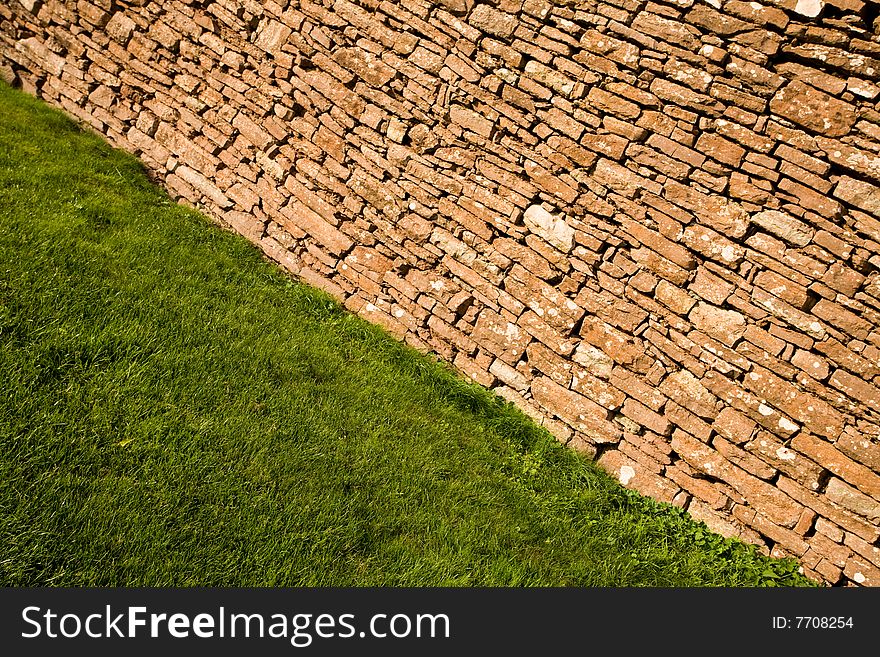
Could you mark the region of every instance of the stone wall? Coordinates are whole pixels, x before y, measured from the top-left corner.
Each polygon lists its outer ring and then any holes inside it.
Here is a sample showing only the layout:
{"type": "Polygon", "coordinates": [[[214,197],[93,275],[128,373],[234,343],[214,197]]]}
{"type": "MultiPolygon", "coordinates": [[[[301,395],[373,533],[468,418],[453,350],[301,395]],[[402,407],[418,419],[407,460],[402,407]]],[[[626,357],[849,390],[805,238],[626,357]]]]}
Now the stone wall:
{"type": "Polygon", "coordinates": [[[524,409],[562,442],[595,457],[625,485],[685,508],[715,530],[799,559],[810,576],[827,583],[880,585],[880,138],[878,5],[856,0],[493,0],[293,0],[161,0],[8,0],[0,5],[0,72],[141,157],[171,192],[246,236],[292,273],[342,299],[347,307],[424,351],[431,350],[524,409]]]}

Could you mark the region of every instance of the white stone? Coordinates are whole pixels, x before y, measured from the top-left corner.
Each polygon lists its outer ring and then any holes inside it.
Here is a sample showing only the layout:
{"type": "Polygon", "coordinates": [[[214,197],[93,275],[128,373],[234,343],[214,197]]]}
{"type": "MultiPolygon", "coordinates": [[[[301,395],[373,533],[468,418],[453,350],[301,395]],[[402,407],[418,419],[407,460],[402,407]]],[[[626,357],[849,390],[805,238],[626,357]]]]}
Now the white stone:
{"type": "Polygon", "coordinates": [[[798,0],[794,10],[797,13],[809,17],[815,17],[820,14],[824,5],[824,0],[798,0]]]}
{"type": "Polygon", "coordinates": [[[574,229],[561,218],[553,215],[541,206],[536,204],[528,207],[524,214],[524,222],[529,229],[565,253],[570,252],[574,245],[574,229]]]}

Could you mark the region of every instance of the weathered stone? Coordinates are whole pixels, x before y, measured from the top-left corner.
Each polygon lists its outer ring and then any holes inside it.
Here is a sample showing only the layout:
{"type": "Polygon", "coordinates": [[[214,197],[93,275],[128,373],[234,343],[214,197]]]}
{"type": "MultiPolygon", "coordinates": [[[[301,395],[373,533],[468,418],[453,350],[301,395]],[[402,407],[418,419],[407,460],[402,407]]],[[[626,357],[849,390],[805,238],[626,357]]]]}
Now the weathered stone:
{"type": "Polygon", "coordinates": [[[721,435],[727,438],[736,444],[741,444],[747,442],[753,434],[757,426],[755,422],[751,420],[734,409],[730,407],[724,407],[713,422],[712,428],[721,435]]]}
{"type": "Polygon", "coordinates": [[[738,167],[746,153],[745,149],[738,145],[720,136],[709,133],[703,133],[697,141],[695,148],[700,152],[705,154],[720,162],[728,165],[732,167],[738,167]]]}
{"type": "Polygon", "coordinates": [[[602,158],[598,161],[594,170],[593,179],[624,196],[631,198],[635,197],[642,189],[659,195],[661,189],[660,185],[610,160],[602,158]]]}
{"type": "Polygon", "coordinates": [[[838,261],[831,263],[821,282],[823,282],[835,290],[849,297],[853,297],[862,287],[866,283],[866,278],[862,275],[838,261]]]}
{"type": "Polygon", "coordinates": [[[44,3],[43,0],[18,0],[19,4],[25,8],[28,11],[34,14],[41,8],[44,3]]]}
{"type": "Polygon", "coordinates": [[[710,96],[696,92],[689,88],[658,77],[650,85],[650,91],[658,97],[671,103],[683,106],[711,116],[718,116],[724,109],[723,104],[710,96]]]}
{"type": "Polygon", "coordinates": [[[281,48],[288,40],[292,33],[292,29],[286,25],[278,21],[271,19],[265,19],[257,30],[254,45],[273,55],[279,54],[281,48]]]}
{"type": "Polygon", "coordinates": [[[585,396],[606,409],[613,410],[619,409],[626,399],[625,394],[605,381],[595,376],[585,369],[580,367],[574,367],[572,371],[571,389],[585,396]]]}
{"type": "Polygon", "coordinates": [[[746,450],[760,458],[778,470],[787,474],[808,489],[814,491],[819,489],[825,470],[803,455],[786,446],[786,443],[765,431],[759,431],[755,438],[744,445],[746,450]]]}
{"type": "Polygon", "coordinates": [[[121,12],[117,12],[110,19],[105,28],[109,36],[118,43],[124,46],[127,44],[136,26],[135,22],[130,18],[121,12]]]}
{"type": "Polygon", "coordinates": [[[871,468],[875,471],[880,472],[880,443],[876,439],[872,440],[866,435],[856,432],[853,428],[848,428],[838,440],[835,445],[844,453],[851,458],[871,468]]]}
{"type": "Polygon", "coordinates": [[[619,96],[608,92],[598,87],[592,87],[589,92],[587,98],[587,103],[594,109],[604,113],[609,113],[624,119],[632,120],[638,118],[641,113],[641,109],[637,104],[624,99],[619,96]]]}
{"type": "Polygon", "coordinates": [[[524,268],[517,264],[512,267],[505,281],[505,288],[513,297],[518,299],[527,306],[546,323],[555,329],[566,334],[572,330],[584,314],[584,309],[561,292],[552,286],[534,276],[524,268]]]}
{"type": "Polygon", "coordinates": [[[351,248],[353,243],[347,236],[329,223],[317,213],[296,200],[281,210],[286,221],[301,229],[322,244],[332,253],[339,255],[351,248]]]}
{"type": "Polygon", "coordinates": [[[646,372],[650,366],[652,359],[645,353],[643,348],[632,338],[595,317],[586,316],[581,326],[581,335],[585,340],[605,353],[615,362],[628,367],[637,372],[646,372]]]}
{"type": "Polygon", "coordinates": [[[829,365],[825,359],[812,353],[799,348],[791,359],[792,364],[800,368],[814,379],[823,380],[827,378],[829,371],[829,365]]]}
{"type": "Polygon", "coordinates": [[[667,436],[672,434],[674,427],[664,416],[654,411],[635,399],[627,398],[621,410],[622,414],[634,422],[640,427],[646,428],[662,436],[667,436]]]}
{"type": "Polygon", "coordinates": [[[265,150],[273,140],[272,136],[243,112],[239,112],[233,120],[232,125],[239,130],[244,137],[260,150],[265,150]]]}
{"type": "Polygon", "coordinates": [[[388,122],[389,123],[386,129],[386,136],[391,140],[398,143],[402,143],[406,137],[407,131],[407,125],[401,121],[394,119],[388,122]]]}
{"type": "Polygon", "coordinates": [[[174,173],[180,178],[188,183],[194,189],[203,195],[219,207],[224,209],[229,207],[233,204],[226,195],[212,182],[207,177],[187,166],[180,166],[175,169],[174,173]]]}
{"type": "Polygon", "coordinates": [[[848,559],[843,573],[854,582],[859,585],[871,587],[876,587],[880,586],[880,568],[877,567],[865,560],[855,556],[848,559]]]}
{"type": "Polygon", "coordinates": [[[686,15],[686,19],[689,23],[693,23],[721,36],[728,36],[745,31],[751,27],[748,23],[737,19],[729,15],[723,14],[708,7],[702,4],[698,4],[686,15]]]}
{"type": "Polygon", "coordinates": [[[767,24],[772,25],[780,29],[784,29],[790,21],[786,13],[780,9],[753,2],[746,2],[738,0],[730,0],[724,4],[724,11],[729,12],[752,23],[760,25],[767,24]]]}
{"type": "Polygon", "coordinates": [[[746,388],[761,396],[763,400],[801,422],[809,429],[834,441],[842,432],[845,422],[843,415],[828,403],[806,392],[800,390],[790,383],[764,368],[756,366],[744,376],[743,382],[746,388]]]}
{"type": "Polygon", "coordinates": [[[447,10],[456,15],[464,15],[471,10],[474,4],[474,0],[440,0],[440,2],[447,10]]]}
{"type": "Polygon", "coordinates": [[[793,282],[771,270],[765,270],[758,273],[754,280],[754,284],[759,287],[784,300],[797,308],[804,308],[809,301],[809,297],[806,288],[793,282]]]}
{"type": "Polygon", "coordinates": [[[15,49],[23,53],[28,57],[32,59],[49,73],[57,77],[61,75],[66,63],[64,58],[51,51],[45,43],[41,41],[36,37],[31,36],[25,39],[15,42],[15,49]]]}
{"type": "Polygon", "coordinates": [[[702,418],[711,419],[716,418],[718,399],[704,387],[694,375],[685,370],[680,370],[670,375],[660,384],[660,390],[688,410],[702,418]]]}
{"type": "Polygon", "coordinates": [[[643,464],[630,458],[618,450],[612,449],[603,453],[598,462],[600,466],[618,479],[623,486],[636,490],[643,494],[668,503],[673,503],[680,489],[668,480],[658,476],[643,464]]]}
{"type": "Polygon", "coordinates": [[[482,115],[474,111],[459,105],[451,105],[449,112],[449,116],[451,121],[483,137],[487,138],[491,136],[494,127],[494,123],[482,115]]]}
{"type": "Polygon", "coordinates": [[[852,533],[869,542],[873,542],[880,538],[880,529],[875,525],[828,501],[827,497],[807,489],[786,476],[780,476],[777,482],[777,487],[789,496],[809,508],[814,510],[821,516],[829,520],[834,524],[852,533]]]}
{"type": "Polygon", "coordinates": [[[558,354],[569,357],[575,348],[575,343],[544,321],[535,313],[529,309],[519,318],[518,323],[524,330],[558,354]]]}
{"type": "Polygon", "coordinates": [[[829,383],[862,404],[870,408],[876,409],[880,408],[880,390],[860,377],[856,377],[841,369],[836,369],[829,380],[829,383]]]}
{"type": "Polygon", "coordinates": [[[657,38],[663,42],[670,42],[688,50],[696,51],[699,47],[700,43],[698,36],[699,30],[695,27],[687,24],[680,20],[664,17],[648,11],[641,11],[632,22],[632,28],[637,31],[657,38]]]}
{"type": "Polygon", "coordinates": [[[856,148],[839,140],[822,137],[817,137],[816,141],[819,147],[824,150],[829,161],[842,167],[873,179],[875,183],[880,182],[880,156],[873,152],[862,149],[856,148]]]}
{"type": "Polygon", "coordinates": [[[721,309],[704,302],[699,302],[689,315],[690,319],[698,329],[725,344],[732,347],[743,337],[746,326],[745,317],[739,312],[721,309]]]}
{"type": "Polygon", "coordinates": [[[580,38],[580,44],[584,49],[630,68],[636,68],[639,56],[639,48],[628,42],[617,39],[609,35],[591,29],[586,31],[580,38]]]}
{"type": "Polygon", "coordinates": [[[821,341],[826,335],[826,331],[822,324],[812,315],[796,308],[781,299],[759,287],[755,287],[752,292],[752,301],[758,306],[762,308],[813,338],[821,341]]]}
{"type": "Polygon", "coordinates": [[[473,11],[468,18],[468,22],[479,29],[489,34],[506,39],[510,37],[515,29],[517,24],[517,20],[515,16],[495,9],[489,5],[485,4],[480,4],[473,11]]]}
{"type": "Polygon", "coordinates": [[[767,210],[752,215],[750,219],[753,223],[796,246],[806,246],[810,242],[815,231],[802,222],[783,212],[772,210],[767,210]]]}
{"type": "Polygon", "coordinates": [[[704,70],[695,68],[687,64],[676,59],[669,59],[664,66],[664,72],[668,74],[672,79],[700,92],[707,91],[713,80],[712,76],[704,70]]]}
{"type": "Polygon", "coordinates": [[[583,366],[594,375],[601,378],[608,378],[611,374],[613,366],[613,360],[605,353],[592,345],[585,343],[580,343],[572,356],[573,361],[583,366]]]}
{"type": "Polygon", "coordinates": [[[716,195],[706,195],[692,188],[673,181],[667,181],[664,187],[664,197],[668,200],[690,210],[699,217],[702,222],[721,232],[724,236],[735,239],[743,236],[748,228],[748,216],[740,204],[727,198],[716,195]]]}
{"type": "Polygon", "coordinates": [[[532,342],[526,350],[527,354],[529,367],[547,376],[560,385],[564,387],[568,387],[571,381],[572,371],[572,363],[562,358],[553,351],[539,342],[532,342]]]}
{"type": "Polygon", "coordinates": [[[689,225],[682,233],[681,241],[690,248],[712,260],[716,260],[727,266],[734,266],[740,263],[745,257],[745,249],[740,245],[709,228],[698,225],[689,225]]]}
{"type": "Polygon", "coordinates": [[[655,290],[655,298],[674,312],[681,315],[686,315],[697,302],[697,299],[689,295],[679,287],[672,284],[665,280],[661,279],[658,283],[655,290]]]}
{"type": "Polygon", "coordinates": [[[529,380],[515,368],[499,359],[495,359],[489,368],[489,372],[514,389],[520,392],[525,392],[529,386],[529,380]]]}
{"type": "Polygon", "coordinates": [[[16,80],[16,74],[14,69],[9,65],[4,63],[0,63],[0,79],[8,85],[13,86],[16,80]]]}
{"type": "Polygon", "coordinates": [[[707,301],[717,306],[722,305],[734,292],[735,286],[716,275],[709,272],[705,267],[700,267],[697,271],[696,275],[692,283],[688,287],[689,291],[693,292],[707,301]]]}
{"type": "Polygon", "coordinates": [[[866,339],[871,331],[871,324],[865,319],[859,315],[850,311],[840,304],[822,298],[811,309],[812,314],[852,336],[859,339],[866,339]]]}
{"type": "Polygon", "coordinates": [[[846,176],[842,176],[834,190],[833,195],[844,202],[852,205],[879,218],[880,218],[880,187],[864,181],[854,179],[846,176]]]}
{"type": "Polygon", "coordinates": [[[871,521],[876,522],[880,519],[880,502],[860,492],[836,477],[831,477],[826,487],[826,494],[829,500],[871,521]]]}
{"type": "Polygon", "coordinates": [[[856,121],[857,116],[852,106],[799,81],[795,80],[778,91],[770,102],[771,111],[808,129],[830,137],[837,137],[847,135],[856,121]]]}
{"type": "Polygon", "coordinates": [[[712,446],[726,459],[730,462],[762,480],[769,481],[776,475],[777,471],[763,460],[720,436],[716,436],[712,441],[712,446]]]}
{"type": "Polygon", "coordinates": [[[691,253],[681,245],[666,238],[655,231],[648,228],[641,223],[621,216],[621,226],[626,233],[672,262],[685,269],[690,270],[695,269],[696,263],[691,253]]]}

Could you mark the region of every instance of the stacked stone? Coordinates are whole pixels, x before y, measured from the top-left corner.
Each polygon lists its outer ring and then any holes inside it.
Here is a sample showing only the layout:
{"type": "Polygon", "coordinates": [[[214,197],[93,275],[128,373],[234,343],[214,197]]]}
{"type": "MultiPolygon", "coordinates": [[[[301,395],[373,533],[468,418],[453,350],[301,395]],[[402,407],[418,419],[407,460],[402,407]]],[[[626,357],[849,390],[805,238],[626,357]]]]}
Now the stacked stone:
{"type": "Polygon", "coordinates": [[[142,159],[173,193],[249,238],[281,265],[421,350],[434,352],[529,413],[559,440],[596,458],[625,485],[684,508],[715,530],[799,559],[808,575],[826,583],[880,585],[880,138],[878,5],[856,0],[554,0],[419,0],[217,1],[13,0],[0,6],[0,75],[51,101],[142,159]]]}

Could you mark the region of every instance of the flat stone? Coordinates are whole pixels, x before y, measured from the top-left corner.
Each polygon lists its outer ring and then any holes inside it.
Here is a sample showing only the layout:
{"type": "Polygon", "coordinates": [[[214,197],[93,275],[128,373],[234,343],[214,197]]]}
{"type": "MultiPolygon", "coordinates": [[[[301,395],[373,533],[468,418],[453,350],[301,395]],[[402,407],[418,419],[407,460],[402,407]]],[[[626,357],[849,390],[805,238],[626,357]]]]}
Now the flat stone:
{"type": "Polygon", "coordinates": [[[771,111],[804,127],[830,137],[839,137],[848,134],[856,121],[857,115],[853,106],[816,89],[802,82],[795,80],[779,90],[770,102],[771,111]]]}
{"type": "Polygon", "coordinates": [[[880,188],[867,182],[843,176],[842,175],[838,184],[833,193],[835,197],[866,212],[875,216],[880,217],[880,188]]]}
{"type": "Polygon", "coordinates": [[[768,210],[752,215],[751,222],[761,227],[784,240],[797,246],[805,246],[810,243],[814,232],[810,227],[792,216],[776,210],[768,210]]]}
{"type": "Polygon", "coordinates": [[[880,520],[880,502],[860,492],[839,479],[832,476],[827,483],[826,494],[831,501],[844,507],[873,522],[880,520]]]}
{"type": "Polygon", "coordinates": [[[691,312],[689,316],[695,327],[712,337],[731,347],[744,335],[746,324],[745,317],[740,313],[719,308],[700,301],[691,312]]]}
{"type": "Polygon", "coordinates": [[[693,374],[685,370],[680,370],[668,376],[661,384],[660,390],[665,394],[688,410],[703,418],[714,419],[717,415],[717,397],[708,391],[693,374]]]}

